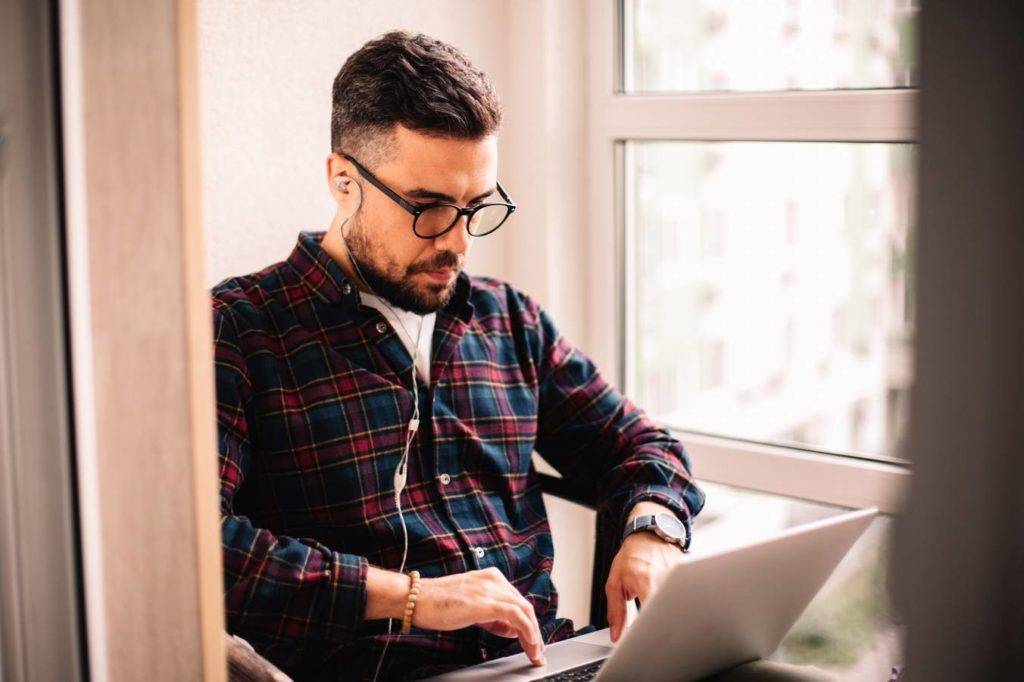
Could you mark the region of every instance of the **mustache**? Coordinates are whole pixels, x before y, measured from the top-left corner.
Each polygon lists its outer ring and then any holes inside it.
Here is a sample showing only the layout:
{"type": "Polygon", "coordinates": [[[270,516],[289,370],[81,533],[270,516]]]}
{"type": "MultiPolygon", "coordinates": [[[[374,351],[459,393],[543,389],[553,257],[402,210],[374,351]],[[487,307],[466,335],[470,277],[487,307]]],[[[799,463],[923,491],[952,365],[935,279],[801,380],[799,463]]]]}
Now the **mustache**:
{"type": "Polygon", "coordinates": [[[410,274],[440,270],[445,269],[461,269],[462,265],[462,260],[456,253],[449,251],[445,251],[437,254],[437,256],[427,263],[409,267],[410,274]]]}

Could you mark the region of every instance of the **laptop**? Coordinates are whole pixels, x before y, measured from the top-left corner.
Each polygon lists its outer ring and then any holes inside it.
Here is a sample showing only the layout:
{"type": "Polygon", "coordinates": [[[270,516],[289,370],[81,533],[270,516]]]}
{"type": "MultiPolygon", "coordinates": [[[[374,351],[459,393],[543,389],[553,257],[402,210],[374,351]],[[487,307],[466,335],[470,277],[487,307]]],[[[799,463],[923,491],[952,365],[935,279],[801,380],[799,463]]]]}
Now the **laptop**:
{"type": "Polygon", "coordinates": [[[666,577],[652,599],[641,610],[633,623],[613,646],[608,628],[545,646],[546,666],[534,667],[524,653],[498,659],[430,678],[442,681],[550,680],[614,682],[620,680],[673,681],[697,679],[772,654],[842,559],[878,513],[875,507],[846,513],[791,528],[752,543],[699,555],[687,555],[666,577]]]}

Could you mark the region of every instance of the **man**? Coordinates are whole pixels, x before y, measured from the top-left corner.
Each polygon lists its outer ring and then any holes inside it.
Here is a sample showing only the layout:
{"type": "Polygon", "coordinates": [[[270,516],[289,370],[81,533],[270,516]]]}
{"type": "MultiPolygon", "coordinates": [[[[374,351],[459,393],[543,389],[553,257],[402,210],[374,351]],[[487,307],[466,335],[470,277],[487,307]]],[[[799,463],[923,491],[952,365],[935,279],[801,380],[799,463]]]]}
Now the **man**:
{"type": "Polygon", "coordinates": [[[528,296],[503,282],[462,271],[473,241],[506,224],[515,207],[509,191],[497,181],[497,143],[501,107],[488,79],[455,48],[425,36],[393,32],[367,44],[348,59],[335,79],[326,183],[338,208],[327,232],[302,232],[290,257],[259,272],[226,280],[213,289],[224,569],[228,627],[284,671],[300,679],[383,678],[421,675],[523,650],[541,664],[544,644],[573,635],[573,622],[556,616],[557,595],[550,578],[554,550],[531,452],[536,451],[567,477],[595,489],[619,526],[664,512],[680,522],[677,543],[639,527],[621,542],[607,580],[608,614],[614,640],[623,632],[627,600],[648,598],[667,568],[679,559],[693,518],[704,504],[682,446],[607,383],[588,359],[559,335],[550,317],[528,296]],[[410,633],[398,632],[404,617],[410,633]]]}

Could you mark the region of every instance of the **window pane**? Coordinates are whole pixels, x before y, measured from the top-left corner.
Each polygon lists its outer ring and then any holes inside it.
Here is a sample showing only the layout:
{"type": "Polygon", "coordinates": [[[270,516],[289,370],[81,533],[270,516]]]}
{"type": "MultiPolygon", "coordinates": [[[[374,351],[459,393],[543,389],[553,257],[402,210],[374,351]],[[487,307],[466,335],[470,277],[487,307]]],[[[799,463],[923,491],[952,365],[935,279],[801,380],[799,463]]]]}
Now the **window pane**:
{"type": "Polygon", "coordinates": [[[638,92],[667,91],[754,91],[908,87],[916,84],[916,0],[761,0],[754,2],[731,0],[625,0],[624,72],[625,90],[638,92]]]}
{"type": "Polygon", "coordinates": [[[728,436],[885,457],[897,455],[906,414],[910,374],[912,294],[908,290],[914,184],[912,146],[891,143],[629,142],[626,146],[628,264],[627,333],[627,388],[644,408],[667,425],[728,436]]]}
{"type": "MultiPolygon", "coordinates": [[[[904,629],[890,604],[888,575],[892,525],[891,518],[879,517],[858,540],[770,658],[802,665],[814,665],[830,671],[845,680],[887,680],[893,666],[903,665],[902,644],[904,629]]],[[[695,556],[722,547],[744,544],[793,526],[829,517],[843,511],[838,508],[772,495],[741,490],[725,486],[701,483],[708,496],[707,506],[696,519],[691,551],[695,556]]]]}

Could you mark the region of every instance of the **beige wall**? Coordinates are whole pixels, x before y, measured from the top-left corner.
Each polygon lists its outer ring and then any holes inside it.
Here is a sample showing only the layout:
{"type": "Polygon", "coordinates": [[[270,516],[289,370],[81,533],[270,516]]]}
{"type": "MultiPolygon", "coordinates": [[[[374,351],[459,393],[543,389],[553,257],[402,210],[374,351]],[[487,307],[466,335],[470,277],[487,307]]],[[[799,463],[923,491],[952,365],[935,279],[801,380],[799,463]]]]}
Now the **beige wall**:
{"type": "MultiPolygon", "coordinates": [[[[324,174],[324,160],[330,149],[331,84],[346,57],[369,39],[394,28],[421,31],[455,43],[502,88],[506,79],[505,41],[503,35],[506,3],[498,1],[436,0],[429,2],[304,2],[258,3],[236,0],[207,0],[199,3],[204,197],[204,212],[208,235],[209,282],[255,270],[287,256],[300,229],[326,229],[334,210],[324,174]]],[[[482,241],[474,246],[473,267],[489,270],[499,265],[495,249],[482,241]]]]}
{"type": "MultiPolygon", "coordinates": [[[[455,44],[492,78],[505,107],[505,123],[499,139],[499,175],[520,207],[513,220],[494,235],[475,242],[466,270],[507,279],[545,304],[567,337],[586,349],[584,309],[584,135],[583,0],[457,0],[353,2],[320,0],[303,2],[255,3],[238,0],[199,0],[200,111],[202,150],[203,219],[207,235],[208,285],[232,275],[254,271],[288,256],[300,229],[326,229],[334,212],[324,175],[324,159],[328,153],[332,80],[346,57],[368,39],[394,28],[424,32],[455,44]]],[[[548,501],[557,546],[555,580],[562,594],[560,612],[583,624],[588,620],[592,516],[564,503],[548,501]]]]}

